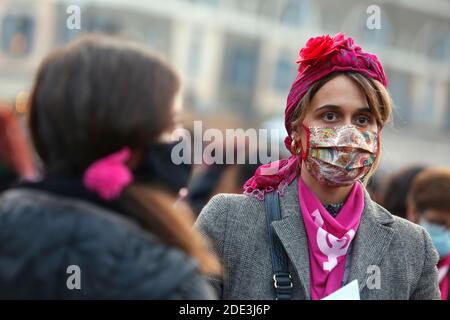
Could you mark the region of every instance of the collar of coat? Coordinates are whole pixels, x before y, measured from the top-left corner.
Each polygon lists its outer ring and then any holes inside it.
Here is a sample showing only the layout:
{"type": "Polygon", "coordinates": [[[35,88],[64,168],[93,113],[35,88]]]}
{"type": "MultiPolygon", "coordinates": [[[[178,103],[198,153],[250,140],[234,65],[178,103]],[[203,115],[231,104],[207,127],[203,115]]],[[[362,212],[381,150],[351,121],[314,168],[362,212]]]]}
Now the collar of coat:
{"type": "MultiPolygon", "coordinates": [[[[383,208],[371,200],[370,196],[366,190],[364,190],[364,209],[359,228],[355,238],[352,243],[351,264],[348,282],[358,279],[359,289],[362,290],[366,284],[369,277],[373,272],[374,266],[379,266],[385,254],[394,235],[394,231],[390,226],[394,220],[391,214],[383,208]]],[[[302,216],[300,213],[300,207],[298,199],[298,184],[296,178],[287,188],[285,195],[280,198],[280,204],[282,219],[272,223],[274,230],[282,243],[299,277],[307,298],[310,299],[310,281],[309,277],[310,273],[309,259],[303,257],[309,257],[309,253],[306,232],[302,216]]]]}

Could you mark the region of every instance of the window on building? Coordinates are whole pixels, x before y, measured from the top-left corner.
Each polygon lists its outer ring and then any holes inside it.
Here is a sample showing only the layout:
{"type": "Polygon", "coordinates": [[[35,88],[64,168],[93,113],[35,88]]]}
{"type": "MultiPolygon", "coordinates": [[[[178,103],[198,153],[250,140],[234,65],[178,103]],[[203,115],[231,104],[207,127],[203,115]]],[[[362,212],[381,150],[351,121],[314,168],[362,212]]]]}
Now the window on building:
{"type": "Polygon", "coordinates": [[[239,46],[229,47],[228,57],[227,58],[229,67],[226,71],[226,81],[230,87],[238,88],[241,90],[246,90],[251,89],[254,87],[256,80],[257,65],[258,59],[258,52],[256,48],[239,46]]]}
{"type": "Polygon", "coordinates": [[[450,39],[448,33],[444,33],[440,32],[434,38],[430,45],[429,50],[429,56],[433,59],[439,62],[448,62],[450,59],[450,39]]]}
{"type": "Polygon", "coordinates": [[[259,41],[249,38],[239,37],[233,34],[228,36],[226,40],[221,76],[221,86],[219,90],[220,99],[233,110],[247,116],[253,113],[255,90],[257,82],[260,46],[259,41]]]}
{"type": "Polygon", "coordinates": [[[86,31],[94,33],[101,33],[109,35],[114,35],[119,34],[122,28],[119,21],[113,17],[94,12],[94,13],[86,15],[86,31]]]}
{"type": "Polygon", "coordinates": [[[415,116],[416,122],[429,125],[430,124],[437,124],[438,120],[436,117],[436,104],[435,93],[436,85],[435,80],[431,79],[426,82],[424,93],[422,97],[422,102],[420,108],[415,116]]]}
{"type": "Polygon", "coordinates": [[[289,0],[282,4],[280,15],[280,21],[281,23],[291,27],[304,26],[313,27],[317,26],[319,20],[319,13],[317,8],[313,1],[307,0],[289,0]]]}
{"type": "Polygon", "coordinates": [[[394,118],[395,124],[399,126],[406,126],[411,125],[412,117],[412,106],[411,87],[410,76],[404,72],[396,71],[387,72],[389,83],[389,88],[394,104],[393,114],[394,118]]]}
{"type": "Polygon", "coordinates": [[[301,24],[302,20],[302,18],[304,15],[302,5],[302,1],[300,0],[289,0],[283,9],[281,13],[281,22],[285,24],[293,26],[297,26],[301,24]]]}
{"type": "Polygon", "coordinates": [[[11,56],[16,57],[26,56],[28,54],[32,51],[33,43],[34,39],[35,25],[34,17],[27,14],[16,13],[12,14],[7,14],[3,17],[1,32],[1,43],[3,52],[11,56]]]}
{"type": "Polygon", "coordinates": [[[146,44],[153,50],[158,52],[164,55],[168,55],[169,53],[171,32],[171,26],[169,21],[157,19],[152,17],[151,19],[147,17],[147,23],[144,34],[145,34],[146,44]]]}
{"type": "Polygon", "coordinates": [[[58,13],[56,17],[58,26],[56,29],[56,42],[60,44],[65,44],[69,42],[82,35],[83,30],[84,26],[84,14],[80,15],[81,22],[80,29],[74,28],[67,28],[67,20],[69,16],[67,12],[67,3],[60,3],[57,10],[58,13]]]}
{"type": "Polygon", "coordinates": [[[281,55],[278,59],[275,68],[274,83],[273,85],[276,90],[280,91],[287,92],[296,76],[296,65],[291,58],[287,55],[281,55]]]}
{"type": "Polygon", "coordinates": [[[191,40],[188,57],[187,66],[187,70],[190,77],[195,78],[197,77],[200,71],[201,67],[202,55],[203,40],[204,32],[199,28],[193,30],[193,32],[191,36],[191,40]]]}
{"type": "Polygon", "coordinates": [[[221,0],[189,0],[187,1],[193,3],[197,4],[204,5],[212,7],[216,7],[220,5],[221,0]]]}
{"type": "Polygon", "coordinates": [[[377,46],[381,47],[385,46],[389,46],[392,42],[394,34],[394,30],[388,13],[381,7],[380,22],[380,29],[369,29],[367,25],[367,15],[360,15],[360,31],[363,42],[371,46],[377,46]]]}
{"type": "MultiPolygon", "coordinates": [[[[448,133],[450,133],[450,94],[448,94],[447,97],[447,108],[445,114],[445,115],[444,127],[448,133]]],[[[448,91],[446,92],[450,93],[450,83],[448,83],[448,91]]]]}

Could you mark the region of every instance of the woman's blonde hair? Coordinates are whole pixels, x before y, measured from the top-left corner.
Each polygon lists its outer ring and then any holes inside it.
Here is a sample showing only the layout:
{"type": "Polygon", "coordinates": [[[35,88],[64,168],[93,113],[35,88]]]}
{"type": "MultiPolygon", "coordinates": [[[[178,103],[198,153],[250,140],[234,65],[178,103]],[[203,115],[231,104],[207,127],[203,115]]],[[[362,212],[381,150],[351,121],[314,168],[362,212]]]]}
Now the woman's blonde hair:
{"type": "MultiPolygon", "coordinates": [[[[311,102],[314,96],[325,83],[340,75],[345,75],[355,82],[363,92],[366,98],[371,112],[375,118],[380,131],[391,119],[392,113],[392,100],[389,93],[383,85],[379,81],[366,77],[359,73],[353,72],[335,72],[319,80],[313,84],[305,94],[298,104],[291,117],[291,127],[294,131],[302,123],[311,108],[311,102]]],[[[370,170],[366,175],[363,180],[366,184],[379,166],[381,155],[381,136],[380,138],[378,155],[370,170]]]]}

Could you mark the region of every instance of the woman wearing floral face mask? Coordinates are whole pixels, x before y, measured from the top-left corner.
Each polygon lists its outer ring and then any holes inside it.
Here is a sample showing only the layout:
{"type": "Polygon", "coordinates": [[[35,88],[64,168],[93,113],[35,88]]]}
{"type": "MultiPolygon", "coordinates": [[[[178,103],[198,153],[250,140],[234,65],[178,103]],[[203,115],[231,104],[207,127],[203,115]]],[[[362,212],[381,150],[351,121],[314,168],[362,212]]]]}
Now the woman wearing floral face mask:
{"type": "Polygon", "coordinates": [[[298,74],[290,90],[285,111],[285,124],[288,134],[285,143],[292,154],[289,158],[262,166],[244,186],[244,195],[218,195],[203,209],[196,226],[214,241],[216,251],[222,260],[224,271],[222,279],[211,279],[221,298],[228,299],[322,299],[354,280],[358,281],[360,299],[439,299],[436,264],[438,257],[427,232],[421,227],[394,216],[371,200],[364,186],[379,164],[381,145],[380,136],[383,126],[389,121],[391,114],[391,102],[387,89],[387,79],[377,57],[365,52],[351,39],[340,33],[333,37],[327,35],[310,39],[300,51],[298,74]]]}

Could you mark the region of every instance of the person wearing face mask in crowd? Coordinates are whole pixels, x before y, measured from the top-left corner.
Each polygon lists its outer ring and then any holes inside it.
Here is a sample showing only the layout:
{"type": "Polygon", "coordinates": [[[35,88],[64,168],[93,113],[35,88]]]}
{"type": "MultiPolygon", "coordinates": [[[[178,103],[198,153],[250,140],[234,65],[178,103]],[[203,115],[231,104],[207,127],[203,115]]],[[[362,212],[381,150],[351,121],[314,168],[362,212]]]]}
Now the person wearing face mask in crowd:
{"type": "Polygon", "coordinates": [[[3,193],[0,198],[0,298],[71,299],[212,299],[216,296],[202,275],[220,273],[221,267],[216,257],[209,253],[206,241],[197,231],[193,230],[194,215],[182,206],[174,207],[176,190],[182,185],[174,185],[167,170],[171,161],[167,137],[176,125],[175,117],[177,96],[180,84],[176,72],[159,58],[135,45],[101,36],[88,36],[55,51],[46,57],[38,71],[31,97],[29,123],[33,143],[44,165],[43,180],[35,182],[22,183],[3,193]]]}
{"type": "MultiPolygon", "coordinates": [[[[192,163],[184,161],[180,163],[174,159],[172,153],[177,144],[184,143],[180,141],[173,141],[177,135],[175,134],[177,129],[181,128],[181,122],[179,118],[182,107],[181,95],[178,94],[174,102],[174,125],[162,135],[160,143],[154,143],[149,145],[143,155],[142,161],[135,171],[136,180],[163,190],[168,194],[177,199],[176,203],[182,202],[186,205],[187,189],[188,185],[191,178],[193,167],[192,163]]],[[[183,139],[179,135],[178,139],[183,139]]],[[[175,153],[175,157],[180,155],[175,153]]]]}
{"type": "Polygon", "coordinates": [[[429,168],[421,172],[415,179],[412,185],[408,198],[408,210],[418,223],[428,231],[439,254],[440,259],[437,266],[439,273],[439,284],[441,295],[443,300],[449,300],[450,296],[450,224],[450,168],[429,168]]]}
{"type": "Polygon", "coordinates": [[[323,299],[354,279],[358,281],[357,290],[361,299],[440,299],[436,266],[438,256],[428,232],[422,227],[394,216],[371,199],[364,187],[380,161],[381,143],[381,130],[391,117],[391,100],[387,89],[387,79],[380,62],[376,56],[365,52],[351,39],[340,33],[333,37],[328,35],[311,38],[300,51],[298,74],[290,90],[285,111],[285,126],[289,135],[284,142],[292,155],[287,159],[261,166],[244,185],[244,195],[231,195],[223,194],[213,197],[201,213],[195,226],[213,241],[215,250],[223,265],[223,276],[209,278],[220,297],[226,299],[323,299]],[[372,276],[378,277],[376,284],[372,276]]]}
{"type": "Polygon", "coordinates": [[[192,165],[188,163],[175,164],[171,161],[172,151],[174,147],[178,142],[168,142],[165,143],[153,144],[147,149],[142,162],[135,170],[135,174],[138,180],[144,183],[155,186],[162,189],[173,196],[184,199],[186,196],[185,191],[191,177],[192,165]]]}

